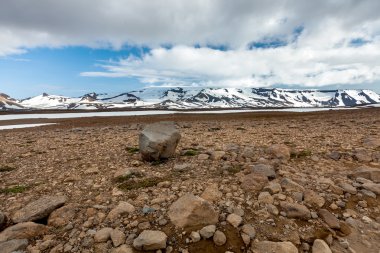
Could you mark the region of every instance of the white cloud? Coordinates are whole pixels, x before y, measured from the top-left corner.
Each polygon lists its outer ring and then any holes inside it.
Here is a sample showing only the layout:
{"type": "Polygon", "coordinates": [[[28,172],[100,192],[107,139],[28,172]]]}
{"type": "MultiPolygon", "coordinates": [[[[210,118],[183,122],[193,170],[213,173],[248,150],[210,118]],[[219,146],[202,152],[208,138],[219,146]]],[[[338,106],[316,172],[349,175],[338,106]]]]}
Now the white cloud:
{"type": "Polygon", "coordinates": [[[68,0],[62,1],[40,0],[5,0],[0,2],[0,57],[15,54],[21,54],[34,47],[61,47],[68,46],[111,47],[118,50],[125,44],[151,47],[152,51],[141,59],[131,58],[103,65],[99,72],[83,72],[83,76],[136,77],[146,84],[179,84],[188,85],[197,84],[239,86],[261,86],[277,84],[298,84],[308,86],[319,86],[333,84],[356,84],[362,82],[368,83],[379,80],[380,20],[379,12],[380,0],[326,0],[316,1],[294,0],[154,0],[68,0]],[[286,46],[274,49],[246,50],[251,42],[269,41],[273,39],[282,41],[286,46]],[[222,51],[209,49],[207,45],[226,45],[229,51],[222,51]],[[163,44],[174,45],[171,49],[161,48],[163,44]],[[297,34],[295,30],[303,26],[302,34],[297,34]],[[353,40],[360,42],[358,46],[351,45],[353,40]],[[200,49],[193,46],[200,45],[200,49]]]}

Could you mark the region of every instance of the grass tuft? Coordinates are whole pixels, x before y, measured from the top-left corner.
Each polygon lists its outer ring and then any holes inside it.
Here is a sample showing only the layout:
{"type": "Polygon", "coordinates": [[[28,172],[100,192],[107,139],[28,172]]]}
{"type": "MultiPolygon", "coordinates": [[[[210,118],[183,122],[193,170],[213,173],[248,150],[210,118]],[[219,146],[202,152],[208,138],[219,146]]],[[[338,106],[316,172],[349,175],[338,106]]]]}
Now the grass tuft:
{"type": "Polygon", "coordinates": [[[183,156],[196,156],[198,153],[198,151],[193,149],[189,149],[191,150],[186,150],[183,154],[183,156]]]}
{"type": "Polygon", "coordinates": [[[27,190],[30,187],[23,185],[15,185],[17,186],[8,187],[10,188],[0,189],[0,193],[6,194],[15,193],[21,193],[27,190]]]}
{"type": "Polygon", "coordinates": [[[165,181],[165,179],[164,178],[154,177],[152,178],[147,178],[135,181],[130,180],[119,185],[118,187],[123,190],[132,190],[136,189],[152,187],[157,185],[159,183],[165,181]]]}
{"type": "Polygon", "coordinates": [[[135,147],[127,147],[126,149],[128,153],[134,154],[135,153],[139,152],[139,148],[135,147]]]}
{"type": "Polygon", "coordinates": [[[291,158],[304,158],[312,155],[312,154],[311,150],[301,150],[303,151],[295,152],[291,152],[291,158]]]}

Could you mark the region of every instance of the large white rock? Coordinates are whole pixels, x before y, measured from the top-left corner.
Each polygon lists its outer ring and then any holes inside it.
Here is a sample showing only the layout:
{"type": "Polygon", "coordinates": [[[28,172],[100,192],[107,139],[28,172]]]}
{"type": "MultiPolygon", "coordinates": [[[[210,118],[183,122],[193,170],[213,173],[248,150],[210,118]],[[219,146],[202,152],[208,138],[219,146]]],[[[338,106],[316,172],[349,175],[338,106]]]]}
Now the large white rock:
{"type": "Polygon", "coordinates": [[[184,228],[185,227],[189,227],[205,225],[210,225],[218,223],[218,214],[209,202],[199,197],[195,196],[191,194],[186,194],[173,203],[169,208],[168,215],[171,221],[175,226],[184,228]]]}
{"type": "Polygon", "coordinates": [[[140,134],[139,139],[139,147],[141,155],[143,160],[150,161],[154,161],[163,158],[163,159],[168,158],[174,155],[177,146],[180,140],[181,136],[174,123],[175,122],[157,122],[159,123],[148,124],[140,134]]]}
{"type": "Polygon", "coordinates": [[[149,230],[145,230],[134,240],[133,245],[136,249],[141,250],[157,250],[166,248],[167,236],[164,232],[158,231],[149,230]]]}

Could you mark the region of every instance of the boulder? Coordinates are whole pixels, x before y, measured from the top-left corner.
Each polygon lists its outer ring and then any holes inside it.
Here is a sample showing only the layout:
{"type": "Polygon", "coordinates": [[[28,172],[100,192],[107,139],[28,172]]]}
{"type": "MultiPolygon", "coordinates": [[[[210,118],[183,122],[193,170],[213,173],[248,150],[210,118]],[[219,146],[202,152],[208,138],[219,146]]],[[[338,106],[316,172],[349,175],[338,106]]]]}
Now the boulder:
{"type": "Polygon", "coordinates": [[[66,226],[69,222],[73,220],[78,210],[77,211],[78,206],[73,204],[69,204],[53,211],[50,215],[48,219],[48,225],[50,226],[57,227],[61,227],[66,226]]]}
{"type": "Polygon", "coordinates": [[[361,177],[359,178],[364,178],[372,181],[376,183],[380,183],[380,169],[370,167],[362,166],[358,168],[355,171],[350,174],[349,175],[350,178],[355,179],[361,177]]]}
{"type": "Polygon", "coordinates": [[[312,251],[312,253],[332,253],[331,249],[330,248],[326,242],[320,239],[316,239],[313,244],[312,251]]]}
{"type": "Polygon", "coordinates": [[[265,164],[256,164],[258,165],[253,165],[251,169],[252,172],[258,174],[262,174],[266,176],[270,179],[272,179],[276,178],[276,174],[274,169],[273,166],[265,164]]]}
{"type": "Polygon", "coordinates": [[[148,161],[155,161],[161,159],[166,159],[174,155],[177,146],[180,140],[181,136],[174,123],[175,122],[158,122],[146,126],[139,136],[139,149],[143,160],[148,161]]]}
{"type": "Polygon", "coordinates": [[[44,196],[35,201],[31,202],[21,209],[15,212],[12,217],[13,223],[19,223],[29,221],[35,221],[47,217],[56,209],[64,205],[67,200],[66,196],[44,196]]]}
{"type": "Polygon", "coordinates": [[[263,175],[264,174],[251,173],[250,174],[242,176],[240,179],[241,184],[241,188],[245,191],[261,191],[268,182],[269,182],[267,176],[263,175]]]}
{"type": "Polygon", "coordinates": [[[164,232],[158,231],[148,230],[144,230],[133,242],[134,249],[135,248],[139,250],[157,250],[166,248],[167,236],[164,232]]]}
{"type": "Polygon", "coordinates": [[[217,224],[218,220],[218,214],[209,202],[199,197],[197,197],[191,194],[186,194],[173,203],[170,207],[168,211],[168,215],[171,221],[175,226],[185,228],[183,227],[188,227],[217,224]]]}
{"type": "Polygon", "coordinates": [[[0,253],[8,253],[19,252],[23,252],[25,251],[28,245],[28,240],[26,239],[15,239],[0,243],[0,253]]]}
{"type": "Polygon", "coordinates": [[[0,242],[2,242],[14,239],[30,239],[44,234],[48,232],[48,227],[44,225],[39,224],[32,222],[27,222],[23,223],[20,223],[13,226],[7,228],[3,231],[0,234],[0,242]]]}
{"type": "Polygon", "coordinates": [[[310,210],[305,206],[300,204],[294,203],[290,203],[283,201],[280,203],[281,208],[285,211],[288,218],[294,218],[305,219],[309,219],[311,216],[310,210]]]}
{"type": "Polygon", "coordinates": [[[282,160],[286,161],[290,159],[290,151],[289,147],[283,144],[274,144],[269,147],[267,151],[272,157],[282,160]]]}
{"type": "Polygon", "coordinates": [[[276,242],[266,241],[262,241],[260,242],[256,242],[252,243],[252,245],[251,250],[255,253],[280,253],[278,252],[285,253],[298,253],[298,249],[297,248],[293,243],[289,242],[276,242]]]}

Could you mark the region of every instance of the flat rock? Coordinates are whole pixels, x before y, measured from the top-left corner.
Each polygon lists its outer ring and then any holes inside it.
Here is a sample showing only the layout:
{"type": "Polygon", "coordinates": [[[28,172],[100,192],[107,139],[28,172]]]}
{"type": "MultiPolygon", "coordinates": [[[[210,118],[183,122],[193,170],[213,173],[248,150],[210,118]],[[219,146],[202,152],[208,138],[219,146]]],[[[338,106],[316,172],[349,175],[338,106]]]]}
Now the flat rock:
{"type": "Polygon", "coordinates": [[[146,126],[139,136],[139,149],[143,160],[148,161],[155,161],[161,159],[166,159],[174,155],[177,146],[181,138],[181,134],[177,129],[174,122],[158,122],[146,126]]]}
{"type": "Polygon", "coordinates": [[[258,165],[253,165],[251,169],[252,172],[258,174],[262,174],[266,176],[270,179],[272,179],[276,178],[276,174],[274,169],[273,166],[265,164],[256,164],[258,165]]]}
{"type": "Polygon", "coordinates": [[[289,242],[276,242],[266,241],[263,241],[259,242],[253,242],[252,245],[251,250],[255,253],[298,253],[298,249],[297,248],[293,243],[289,242]]]}
{"type": "Polygon", "coordinates": [[[197,197],[191,194],[186,194],[173,203],[169,208],[168,215],[171,221],[175,226],[185,228],[183,227],[187,227],[216,224],[218,221],[218,214],[209,202],[199,197],[197,197]]]}
{"type": "Polygon", "coordinates": [[[290,151],[289,147],[283,144],[274,144],[269,147],[267,151],[272,157],[283,160],[289,160],[290,158],[290,151]]]}
{"type": "Polygon", "coordinates": [[[14,239],[4,242],[0,243],[0,253],[11,253],[17,251],[24,251],[28,245],[28,240],[26,239],[14,239]]]}
{"type": "Polygon", "coordinates": [[[69,222],[73,220],[78,210],[77,211],[78,206],[74,204],[70,204],[65,206],[64,206],[53,211],[50,215],[48,219],[48,224],[49,226],[58,227],[66,226],[69,222]]]}
{"type": "Polygon", "coordinates": [[[366,137],[363,141],[363,146],[369,148],[375,148],[373,149],[380,147],[380,138],[377,136],[370,136],[366,137]]]}
{"type": "Polygon", "coordinates": [[[353,179],[360,178],[364,178],[372,181],[376,183],[380,183],[380,169],[376,168],[369,167],[365,166],[358,167],[355,171],[350,174],[349,173],[349,177],[353,179]]]}
{"type": "Polygon", "coordinates": [[[242,176],[240,179],[241,184],[241,188],[245,191],[261,191],[268,182],[269,182],[267,177],[265,175],[261,174],[254,173],[250,173],[250,174],[242,176]]]}
{"type": "Polygon", "coordinates": [[[361,186],[365,189],[374,193],[378,195],[380,195],[380,184],[372,183],[365,183],[361,186]]]}
{"type": "Polygon", "coordinates": [[[13,223],[19,223],[29,221],[35,221],[46,217],[56,209],[64,205],[68,198],[64,196],[44,196],[35,201],[31,202],[21,209],[15,212],[15,213],[12,217],[13,223]]]}
{"type": "Polygon", "coordinates": [[[126,241],[126,237],[124,233],[119,229],[115,228],[117,229],[112,230],[110,234],[111,239],[113,243],[114,247],[117,247],[121,245],[126,241]]]}
{"type": "Polygon", "coordinates": [[[285,211],[288,218],[294,218],[305,219],[309,219],[311,216],[310,210],[305,206],[297,203],[290,203],[283,201],[280,203],[281,208],[285,211]]]}
{"type": "Polygon", "coordinates": [[[353,186],[352,185],[345,182],[342,182],[338,184],[339,187],[343,189],[344,192],[347,192],[351,194],[355,194],[357,193],[357,189],[353,186]]]}
{"type": "Polygon", "coordinates": [[[44,225],[39,224],[32,222],[27,222],[23,223],[20,223],[13,226],[7,228],[3,231],[0,234],[0,242],[2,242],[14,239],[30,239],[44,234],[48,232],[48,227],[44,225]]]}
{"type": "Polygon", "coordinates": [[[322,218],[329,227],[335,229],[339,229],[340,227],[339,220],[331,213],[328,210],[324,209],[320,209],[318,212],[320,217],[322,218]]]}
{"type": "Polygon", "coordinates": [[[302,192],[304,191],[304,187],[299,184],[288,178],[283,178],[280,183],[283,190],[285,191],[289,191],[302,192]]]}
{"type": "Polygon", "coordinates": [[[148,230],[144,230],[133,242],[134,249],[135,248],[139,250],[157,250],[166,248],[167,236],[164,232],[158,231],[148,230]]]}
{"type": "Polygon", "coordinates": [[[312,253],[332,253],[331,249],[330,248],[326,242],[320,239],[316,239],[313,244],[312,251],[312,253]]]}

